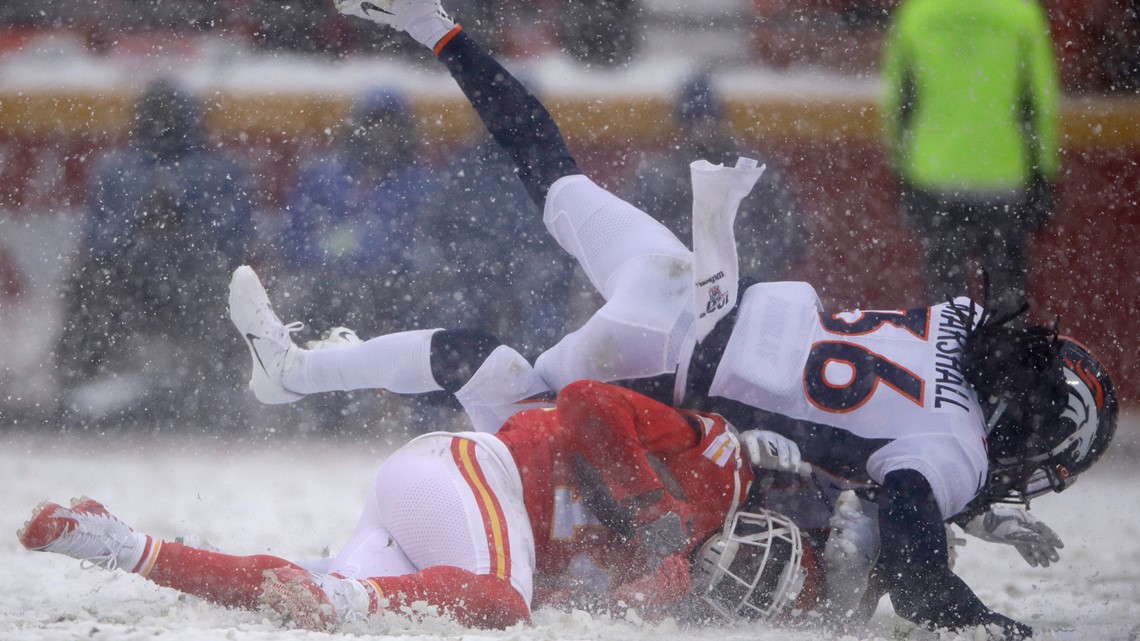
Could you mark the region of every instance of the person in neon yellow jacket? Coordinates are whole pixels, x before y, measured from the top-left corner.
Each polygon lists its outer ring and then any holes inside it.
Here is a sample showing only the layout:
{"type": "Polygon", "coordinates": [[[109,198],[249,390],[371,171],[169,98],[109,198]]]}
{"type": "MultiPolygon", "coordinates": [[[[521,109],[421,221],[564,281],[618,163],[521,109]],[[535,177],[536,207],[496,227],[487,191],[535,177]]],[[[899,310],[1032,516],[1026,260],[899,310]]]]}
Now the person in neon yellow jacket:
{"type": "Polygon", "coordinates": [[[926,270],[926,290],[933,304],[966,292],[969,255],[974,254],[991,280],[993,304],[1013,312],[1026,302],[1028,245],[1031,236],[1053,213],[1053,186],[1059,170],[1058,132],[1059,84],[1046,15],[1035,0],[906,0],[894,12],[884,52],[884,112],[889,158],[903,186],[903,215],[922,237],[926,270]]]}

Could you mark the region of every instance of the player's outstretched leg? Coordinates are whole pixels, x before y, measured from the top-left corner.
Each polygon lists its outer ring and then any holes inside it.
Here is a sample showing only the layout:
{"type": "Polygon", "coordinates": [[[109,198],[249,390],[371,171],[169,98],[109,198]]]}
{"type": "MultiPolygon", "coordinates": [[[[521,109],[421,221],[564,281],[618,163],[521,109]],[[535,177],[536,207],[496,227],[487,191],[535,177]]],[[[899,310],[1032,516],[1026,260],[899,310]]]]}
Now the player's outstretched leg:
{"type": "Polygon", "coordinates": [[[433,51],[446,67],[474,108],[490,135],[517,165],[519,178],[535,203],[541,207],[548,189],[558,178],[581,173],[556,124],[546,108],[486,50],[463,32],[443,11],[438,0],[337,0],[337,11],[401,29],[433,51]]]}
{"type": "Polygon", "coordinates": [[[253,609],[260,605],[269,607],[282,616],[287,625],[315,630],[335,630],[340,623],[365,617],[370,606],[368,593],[359,582],[311,573],[280,558],[266,555],[234,556],[194,548],[174,542],[164,542],[133,530],[97,501],[84,497],[72,500],[70,508],[48,502],[41,503],[17,534],[22,545],[29,550],[60,553],[107,570],[119,569],[138,574],[159,585],[173,588],[223,606],[253,609]]]}
{"type": "Polygon", "coordinates": [[[252,364],[249,386],[259,401],[268,404],[281,404],[294,402],[304,396],[286,388],[281,381],[283,373],[301,357],[302,351],[293,341],[290,334],[302,328],[302,323],[283,324],[272,309],[267,294],[256,273],[248,266],[241,266],[234,271],[229,288],[229,313],[232,321],[249,348],[252,364]]]}
{"type": "Polygon", "coordinates": [[[302,324],[284,325],[273,311],[264,287],[252,269],[245,265],[236,270],[230,284],[230,316],[251,353],[252,371],[249,386],[263,403],[287,403],[313,393],[367,389],[384,390],[399,394],[418,394],[445,390],[455,394],[479,431],[496,431],[506,418],[523,407],[516,403],[548,391],[524,357],[483,330],[416,330],[386,334],[363,342],[350,328],[334,327],[322,339],[306,342],[307,350],[293,343],[291,336],[302,324]]]}
{"type": "Polygon", "coordinates": [[[86,497],[72,500],[70,509],[54,503],[45,502],[36,507],[31,517],[17,533],[20,543],[29,550],[59,553],[107,570],[119,568],[136,572],[154,546],[150,537],[136,532],[106,510],[102,504],[86,497]]]}

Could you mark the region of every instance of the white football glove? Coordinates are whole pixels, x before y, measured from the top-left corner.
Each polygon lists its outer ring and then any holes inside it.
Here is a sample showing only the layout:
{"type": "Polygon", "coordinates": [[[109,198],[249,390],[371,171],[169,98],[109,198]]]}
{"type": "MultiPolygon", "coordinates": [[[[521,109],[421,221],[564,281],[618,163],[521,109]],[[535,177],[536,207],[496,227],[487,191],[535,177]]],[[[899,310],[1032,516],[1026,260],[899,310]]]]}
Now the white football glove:
{"type": "Polygon", "coordinates": [[[759,469],[767,469],[794,473],[806,476],[811,475],[811,467],[802,461],[799,447],[792,441],[774,432],[762,430],[751,430],[742,433],[739,438],[744,445],[753,466],[759,469]]]}
{"type": "Polygon", "coordinates": [[[869,570],[878,554],[879,538],[877,524],[872,517],[863,512],[861,501],[853,491],[845,490],[837,498],[833,515],[829,520],[831,531],[825,549],[825,558],[834,557],[846,559],[855,559],[869,570]]]}
{"type": "Polygon", "coordinates": [[[335,0],[335,7],[340,13],[361,18],[378,24],[387,25],[407,33],[426,46],[432,47],[456,25],[441,7],[440,0],[335,0]]]}
{"type": "Polygon", "coordinates": [[[823,551],[824,577],[827,588],[827,608],[845,618],[855,612],[868,586],[869,574],[875,563],[879,548],[878,528],[874,519],[863,512],[862,503],[852,490],[846,490],[837,497],[834,513],[829,522],[831,529],[823,551]]]}
{"type": "Polygon", "coordinates": [[[1035,567],[1048,567],[1050,563],[1059,561],[1058,549],[1065,547],[1058,535],[1021,506],[998,504],[990,507],[987,511],[968,522],[963,529],[969,534],[984,540],[1014,546],[1029,565],[1035,567]]]}

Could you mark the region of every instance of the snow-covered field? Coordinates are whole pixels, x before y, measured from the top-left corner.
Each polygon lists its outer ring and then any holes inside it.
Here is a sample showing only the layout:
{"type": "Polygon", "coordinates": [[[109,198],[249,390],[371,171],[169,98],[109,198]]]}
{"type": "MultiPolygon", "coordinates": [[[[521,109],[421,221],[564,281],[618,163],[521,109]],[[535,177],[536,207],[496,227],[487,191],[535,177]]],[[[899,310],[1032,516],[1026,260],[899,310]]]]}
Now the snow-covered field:
{"type": "MultiPolygon", "coordinates": [[[[62,501],[84,494],[100,499],[135,528],[167,539],[192,532],[233,553],[273,553],[294,558],[319,556],[326,546],[336,548],[349,536],[373,469],[391,447],[381,438],[332,439],[247,436],[243,438],[107,435],[101,438],[27,433],[0,426],[0,523],[0,641],[55,641],[78,639],[184,641],[204,639],[313,641],[328,638],[511,640],[574,639],[621,641],[672,639],[773,641],[938,639],[944,641],[981,638],[974,635],[935,634],[912,630],[882,604],[869,629],[856,636],[836,637],[820,631],[748,626],[693,630],[666,623],[656,626],[551,610],[537,611],[534,624],[501,632],[468,631],[443,620],[414,623],[395,618],[377,619],[347,627],[339,636],[283,629],[261,614],[226,610],[190,600],[131,575],[81,569],[79,562],[53,555],[26,552],[14,534],[40,500],[62,501]]],[[[958,570],[991,607],[1034,625],[1045,640],[1134,641],[1140,637],[1140,484],[1136,483],[1138,421],[1135,415],[1122,426],[1120,448],[1070,490],[1036,502],[1033,510],[1060,533],[1067,543],[1060,563],[1048,569],[1028,568],[1014,551],[972,540],[962,551],[958,570]]]]}

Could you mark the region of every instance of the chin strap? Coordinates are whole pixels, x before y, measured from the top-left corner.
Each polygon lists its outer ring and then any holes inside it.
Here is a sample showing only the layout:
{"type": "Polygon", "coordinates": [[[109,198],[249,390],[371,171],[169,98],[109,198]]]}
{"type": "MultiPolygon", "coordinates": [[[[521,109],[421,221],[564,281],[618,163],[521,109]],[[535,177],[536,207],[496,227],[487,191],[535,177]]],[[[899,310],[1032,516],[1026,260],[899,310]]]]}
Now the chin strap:
{"type": "Polygon", "coordinates": [[[986,436],[990,435],[1008,407],[1008,403],[1006,399],[1002,398],[992,412],[991,415],[986,424],[986,436]]]}

